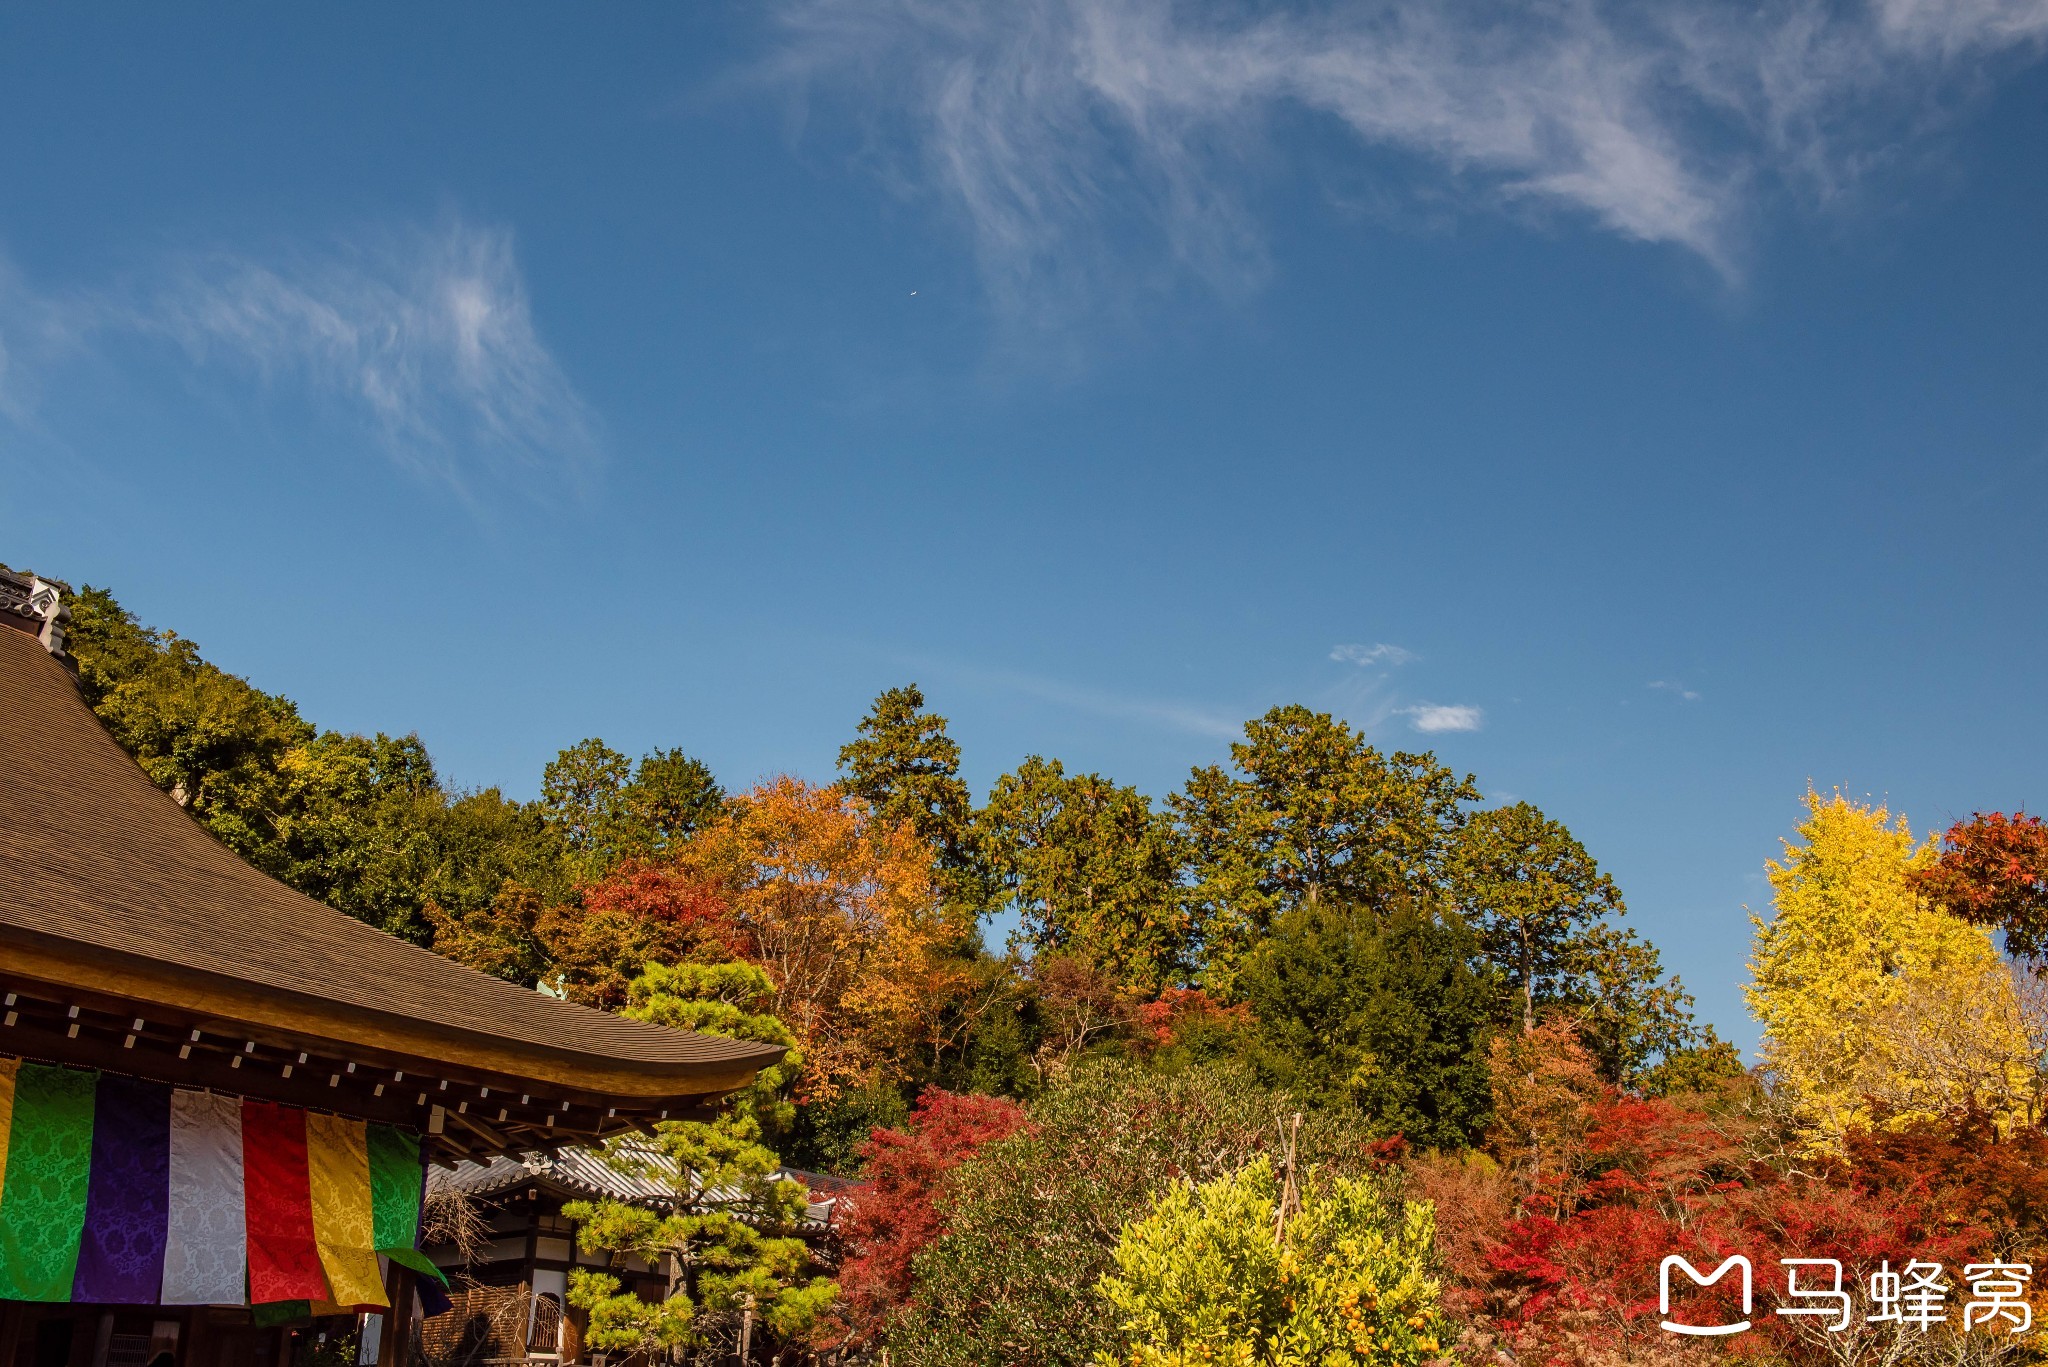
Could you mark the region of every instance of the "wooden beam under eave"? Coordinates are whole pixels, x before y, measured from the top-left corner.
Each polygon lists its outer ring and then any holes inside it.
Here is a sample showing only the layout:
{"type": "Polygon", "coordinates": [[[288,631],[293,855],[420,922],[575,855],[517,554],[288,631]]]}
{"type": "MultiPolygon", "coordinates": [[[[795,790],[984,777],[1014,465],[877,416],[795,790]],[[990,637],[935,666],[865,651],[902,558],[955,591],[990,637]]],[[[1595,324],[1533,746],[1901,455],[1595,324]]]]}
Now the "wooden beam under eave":
{"type": "Polygon", "coordinates": [[[75,1039],[47,1022],[21,1018],[15,1026],[0,1028],[0,1052],[50,1063],[139,1077],[180,1087],[211,1090],[420,1129],[428,1111],[413,1102],[411,1095],[374,1097],[357,1087],[344,1091],[326,1086],[325,1076],[302,1071],[287,1080],[272,1059],[253,1060],[237,1068],[223,1055],[199,1052],[180,1060],[174,1048],[158,1040],[138,1037],[135,1047],[123,1048],[118,1038],[83,1028],[75,1039]]]}
{"type": "Polygon", "coordinates": [[[0,974],[25,977],[51,986],[59,999],[84,995],[143,1005],[142,1015],[186,1019],[211,1032],[266,1040],[327,1055],[369,1059],[394,1067],[446,1075],[451,1068],[491,1078],[490,1085],[567,1095],[591,1104],[629,1102],[658,1105],[673,1098],[741,1089],[783,1052],[763,1046],[758,1058],[641,1065],[616,1058],[458,1032],[396,1015],[355,1008],[314,996],[67,941],[33,942],[11,936],[0,943],[0,974]]]}
{"type": "MultiPolygon", "coordinates": [[[[324,1041],[298,1040],[279,1045],[272,1036],[232,1032],[215,1022],[194,1023],[152,1005],[90,992],[73,994],[39,981],[0,976],[0,985],[16,1002],[7,1012],[23,1028],[16,1041],[39,1041],[39,1057],[149,1076],[179,1085],[201,1086],[417,1126],[433,1104],[457,1110],[463,1101],[507,1114],[507,1124],[525,1123],[557,1143],[561,1133],[580,1136],[594,1132],[607,1106],[552,1095],[529,1083],[435,1075],[432,1061],[402,1060],[402,1070],[379,1064],[359,1049],[330,1054],[324,1041]],[[140,1052],[113,1059],[91,1041],[132,1037],[140,1052]],[[88,1044],[66,1047],[75,1029],[88,1044]],[[139,1067],[135,1060],[152,1057],[158,1062],[139,1067]],[[145,1011],[144,1029],[131,1028],[145,1011]],[[176,1065],[163,1061],[164,1053],[177,1057],[176,1065]]],[[[688,1097],[670,1100],[669,1106],[688,1108],[697,1103],[688,1097]]],[[[8,1028],[0,1028],[0,1052],[8,1052],[8,1028]]]]}
{"type": "Polygon", "coordinates": [[[509,1153],[519,1151],[525,1147],[497,1132],[482,1122],[456,1110],[451,1109],[444,1112],[445,1119],[467,1129],[480,1138],[495,1151],[509,1153]]]}

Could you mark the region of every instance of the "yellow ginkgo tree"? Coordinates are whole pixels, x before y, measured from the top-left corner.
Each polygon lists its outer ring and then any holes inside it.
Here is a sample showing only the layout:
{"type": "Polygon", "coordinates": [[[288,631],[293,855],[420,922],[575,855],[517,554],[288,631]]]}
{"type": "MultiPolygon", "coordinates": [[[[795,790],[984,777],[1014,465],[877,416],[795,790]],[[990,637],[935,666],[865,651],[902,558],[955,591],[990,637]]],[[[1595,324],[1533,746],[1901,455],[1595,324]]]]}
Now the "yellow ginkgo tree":
{"type": "Polygon", "coordinates": [[[1875,1124],[1895,1126],[1965,1110],[1987,1112],[2002,1125],[2036,1117],[2036,1064],[2010,971],[1987,932],[1963,922],[1917,896],[1908,875],[1934,859],[1933,845],[1916,841],[1905,819],[1877,806],[1807,792],[1807,814],[1780,860],[1766,862],[1775,911],[1768,919],[1755,916],[1748,1004],[1765,1029],[1761,1052],[1768,1072],[1814,1144],[1832,1149],[1846,1130],[1875,1124]]]}

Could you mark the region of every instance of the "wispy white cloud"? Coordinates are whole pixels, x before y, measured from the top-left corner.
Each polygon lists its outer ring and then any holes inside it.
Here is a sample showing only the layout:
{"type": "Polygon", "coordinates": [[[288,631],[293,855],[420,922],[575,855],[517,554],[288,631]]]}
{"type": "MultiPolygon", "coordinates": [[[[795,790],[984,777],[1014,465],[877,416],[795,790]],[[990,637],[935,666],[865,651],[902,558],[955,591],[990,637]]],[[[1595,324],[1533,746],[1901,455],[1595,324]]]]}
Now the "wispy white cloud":
{"type": "Polygon", "coordinates": [[[1484,710],[1478,706],[1466,705],[1418,704],[1396,710],[1401,715],[1406,715],[1413,730],[1428,734],[1451,732],[1470,732],[1480,730],[1484,722],[1484,710]]]}
{"type": "Polygon", "coordinates": [[[940,197],[968,228],[991,293],[1014,313],[1041,313],[1162,283],[1155,261],[1229,290],[1257,281],[1265,263],[1249,189],[1272,166],[1270,125],[1304,112],[1348,132],[1364,175],[1498,208],[1561,210],[1628,239],[1678,246],[1733,275],[1747,208],[1765,185],[1786,184],[1819,199],[1842,187],[1899,135],[1899,116],[1978,76],[1992,57],[2035,57],[2048,34],[2048,0],[1772,0],[1740,7],[1713,0],[1539,0],[1514,8],[1469,1],[1349,0],[1290,9],[1148,0],[782,0],[773,73],[811,96],[841,99],[870,129],[861,149],[910,148],[907,158],[881,162],[896,185],[940,197]]]}
{"type": "Polygon", "coordinates": [[[917,670],[938,672],[989,689],[1015,693],[1083,713],[1118,720],[1128,720],[1217,739],[1242,739],[1244,719],[1201,704],[1080,685],[1027,672],[926,659],[904,661],[917,670]]]}
{"type": "Polygon", "coordinates": [[[2048,27],[2048,3],[2043,0],[1876,0],[1875,6],[1882,29],[1894,43],[1950,56],[2025,43],[2038,43],[2048,27]]]}
{"type": "Polygon", "coordinates": [[[1371,645],[1357,644],[1339,644],[1331,650],[1329,657],[1332,661],[1352,663],[1364,667],[1404,665],[1418,659],[1414,653],[1400,646],[1387,643],[1376,643],[1371,645]]]}
{"type": "Polygon", "coordinates": [[[32,422],[41,392],[41,374],[51,360],[74,353],[79,345],[78,330],[86,312],[73,303],[34,289],[8,259],[0,255],[0,418],[22,426],[32,422]]]}
{"type": "Polygon", "coordinates": [[[1646,686],[1652,690],[1659,690],[1671,693],[1682,701],[1691,702],[1700,700],[1702,694],[1687,688],[1681,682],[1670,680],[1654,680],[1646,686]]]}
{"type": "Polygon", "coordinates": [[[31,291],[15,279],[0,282],[0,357],[14,361],[14,380],[0,388],[0,410],[18,418],[31,393],[25,371],[50,371],[83,352],[112,350],[138,340],[170,343],[196,373],[241,375],[271,387],[301,390],[366,430],[389,455],[414,472],[466,491],[525,475],[578,478],[596,459],[598,448],[587,407],[538,334],[509,232],[451,221],[439,227],[387,231],[319,247],[294,246],[270,252],[222,250],[171,255],[129,281],[64,293],[31,291]]]}

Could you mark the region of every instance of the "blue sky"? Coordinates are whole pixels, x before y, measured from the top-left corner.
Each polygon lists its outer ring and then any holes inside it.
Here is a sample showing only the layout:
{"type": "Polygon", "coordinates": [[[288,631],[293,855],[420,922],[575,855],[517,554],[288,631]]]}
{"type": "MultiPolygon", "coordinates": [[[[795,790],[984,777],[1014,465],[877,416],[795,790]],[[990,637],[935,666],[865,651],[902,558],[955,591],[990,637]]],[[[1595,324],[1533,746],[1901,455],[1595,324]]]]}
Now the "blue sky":
{"type": "Polygon", "coordinates": [[[737,785],[782,770],[820,777],[875,691],[914,678],[952,723],[978,787],[1034,751],[1165,793],[1258,711],[1291,700],[1334,709],[1386,746],[1432,746],[1495,797],[1533,800],[1582,836],[1718,1027],[1752,1044],[1737,989],[1762,872],[1808,783],[1887,797],[1920,827],[2033,801],[2044,758],[2041,516],[2048,479],[2048,4],[2042,0],[1386,6],[1335,2],[1292,10],[1130,0],[791,2],[764,6],[317,8],[12,8],[0,33],[0,560],[99,585],[332,727],[419,731],[451,780],[530,794],[553,751],[590,733],[630,751],[681,744],[737,785]]]}

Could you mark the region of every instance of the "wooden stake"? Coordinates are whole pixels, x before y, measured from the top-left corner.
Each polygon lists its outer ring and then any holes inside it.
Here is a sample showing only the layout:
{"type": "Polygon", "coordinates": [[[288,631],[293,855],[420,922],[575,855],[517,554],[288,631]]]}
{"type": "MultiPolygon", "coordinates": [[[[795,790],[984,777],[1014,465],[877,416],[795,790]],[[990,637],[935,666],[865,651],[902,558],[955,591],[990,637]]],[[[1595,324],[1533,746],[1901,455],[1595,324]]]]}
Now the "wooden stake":
{"type": "Polygon", "coordinates": [[[1291,1125],[1276,1121],[1282,1143],[1282,1187],[1276,1213],[1274,1236],[1276,1247],[1282,1244],[1286,1224],[1292,1216],[1299,1213],[1300,1197],[1297,1176],[1297,1140],[1303,1117],[1298,1111],[1291,1117],[1291,1125]]]}

